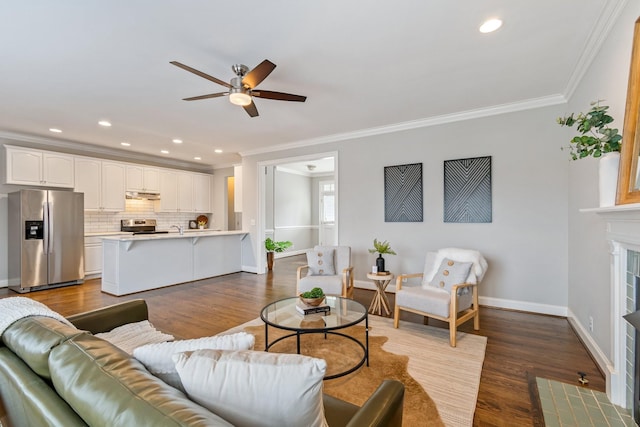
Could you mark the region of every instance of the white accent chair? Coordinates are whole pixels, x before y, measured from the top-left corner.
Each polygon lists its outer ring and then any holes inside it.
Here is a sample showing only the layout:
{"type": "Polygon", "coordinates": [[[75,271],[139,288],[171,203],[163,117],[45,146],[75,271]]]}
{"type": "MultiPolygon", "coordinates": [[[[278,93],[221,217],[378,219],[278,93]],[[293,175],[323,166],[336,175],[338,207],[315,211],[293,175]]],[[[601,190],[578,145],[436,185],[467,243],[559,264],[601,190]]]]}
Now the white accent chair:
{"type": "Polygon", "coordinates": [[[394,327],[398,329],[399,323],[400,310],[408,311],[424,316],[426,325],[429,317],[449,323],[450,343],[452,347],[456,347],[456,330],[459,325],[473,318],[474,322],[474,330],[479,330],[479,313],[477,285],[481,282],[488,267],[486,260],[478,251],[465,249],[451,248],[447,248],[427,253],[423,273],[405,274],[397,276],[394,316],[394,327]],[[422,278],[421,286],[408,286],[403,280],[418,277],[422,278]]]}
{"type": "Polygon", "coordinates": [[[351,248],[348,246],[315,246],[312,251],[307,252],[308,262],[311,255],[325,254],[333,252],[333,272],[336,274],[313,274],[313,268],[308,264],[297,269],[297,294],[305,292],[317,287],[322,288],[325,294],[353,298],[354,286],[353,266],[351,264],[351,248]]]}

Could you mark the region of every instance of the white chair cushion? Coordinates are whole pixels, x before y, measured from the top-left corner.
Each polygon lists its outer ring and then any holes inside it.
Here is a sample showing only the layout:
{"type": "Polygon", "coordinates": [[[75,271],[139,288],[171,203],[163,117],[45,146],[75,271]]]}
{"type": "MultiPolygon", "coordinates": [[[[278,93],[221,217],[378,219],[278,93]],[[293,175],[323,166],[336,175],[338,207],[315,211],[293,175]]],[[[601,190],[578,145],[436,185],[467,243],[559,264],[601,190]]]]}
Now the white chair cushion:
{"type": "MultiPolygon", "coordinates": [[[[404,287],[399,291],[396,292],[396,302],[399,306],[439,316],[445,318],[449,318],[450,308],[450,292],[443,289],[436,288],[431,286],[424,288],[417,286],[411,287],[404,287]]],[[[471,292],[458,296],[458,312],[468,309],[474,300],[471,292]]]]}
{"type": "Polygon", "coordinates": [[[320,249],[314,249],[306,252],[307,258],[307,265],[309,266],[308,275],[323,276],[325,275],[332,276],[336,274],[334,263],[334,249],[326,248],[322,248],[320,249]]]}
{"type": "Polygon", "coordinates": [[[188,396],[194,401],[239,427],[304,426],[319,427],[327,425],[324,415],[322,391],[326,365],[325,360],[294,354],[285,354],[249,351],[199,350],[191,353],[181,353],[174,356],[176,367],[188,396]]]}
{"type": "Polygon", "coordinates": [[[396,303],[400,306],[439,316],[446,318],[449,316],[450,294],[448,291],[430,286],[426,288],[418,287],[404,287],[396,293],[396,303]]]}
{"type": "Polygon", "coordinates": [[[460,262],[445,258],[441,263],[436,274],[429,285],[438,288],[444,289],[448,291],[455,285],[464,283],[468,276],[472,266],[472,262],[460,262]]]}
{"type": "Polygon", "coordinates": [[[175,388],[185,391],[184,390],[172,359],[173,354],[189,351],[204,349],[233,350],[253,350],[255,342],[255,337],[251,334],[243,332],[233,334],[223,335],[186,340],[182,340],[144,345],[133,350],[133,356],[142,363],[153,374],[175,388]]]}
{"type": "Polygon", "coordinates": [[[342,295],[342,275],[335,275],[333,276],[307,276],[300,279],[298,283],[298,291],[301,293],[312,290],[314,287],[321,287],[326,295],[342,295]]]}

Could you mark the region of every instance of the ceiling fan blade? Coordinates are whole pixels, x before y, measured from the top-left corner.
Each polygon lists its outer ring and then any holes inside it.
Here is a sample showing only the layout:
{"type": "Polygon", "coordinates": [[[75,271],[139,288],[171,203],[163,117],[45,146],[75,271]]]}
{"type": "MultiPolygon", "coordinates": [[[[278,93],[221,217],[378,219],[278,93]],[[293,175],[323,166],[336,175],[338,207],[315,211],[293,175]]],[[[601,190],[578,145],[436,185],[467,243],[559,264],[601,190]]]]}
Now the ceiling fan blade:
{"type": "Polygon", "coordinates": [[[279,92],[270,91],[262,90],[255,91],[251,91],[251,95],[257,97],[267,99],[279,100],[288,101],[305,102],[307,97],[305,96],[291,94],[279,92]]]}
{"type": "Polygon", "coordinates": [[[216,83],[231,89],[232,86],[228,83],[207,74],[188,66],[176,61],[171,61],[170,63],[178,67],[197,75],[201,77],[216,83]]]}
{"type": "Polygon", "coordinates": [[[266,59],[244,76],[242,80],[243,85],[247,86],[251,89],[255,87],[259,84],[275,69],[276,65],[266,59]]]}
{"type": "Polygon", "coordinates": [[[189,101],[199,100],[213,98],[229,95],[229,92],[219,92],[221,93],[216,93],[204,95],[197,96],[193,97],[185,98],[182,100],[189,101]]]}
{"type": "Polygon", "coordinates": [[[252,117],[255,117],[259,115],[256,107],[254,102],[252,101],[249,105],[243,106],[244,110],[252,117]]]}

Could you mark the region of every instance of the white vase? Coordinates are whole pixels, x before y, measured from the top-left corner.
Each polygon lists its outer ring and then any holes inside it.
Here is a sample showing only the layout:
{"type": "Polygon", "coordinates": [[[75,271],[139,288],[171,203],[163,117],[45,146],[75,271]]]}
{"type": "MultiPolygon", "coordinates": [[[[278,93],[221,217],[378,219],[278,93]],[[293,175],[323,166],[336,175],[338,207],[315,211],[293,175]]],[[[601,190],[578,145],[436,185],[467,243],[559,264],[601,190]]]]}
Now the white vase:
{"type": "Polygon", "coordinates": [[[615,206],[616,200],[617,186],[619,166],[620,156],[620,152],[611,152],[603,155],[599,161],[599,201],[600,207],[608,207],[615,206]]]}

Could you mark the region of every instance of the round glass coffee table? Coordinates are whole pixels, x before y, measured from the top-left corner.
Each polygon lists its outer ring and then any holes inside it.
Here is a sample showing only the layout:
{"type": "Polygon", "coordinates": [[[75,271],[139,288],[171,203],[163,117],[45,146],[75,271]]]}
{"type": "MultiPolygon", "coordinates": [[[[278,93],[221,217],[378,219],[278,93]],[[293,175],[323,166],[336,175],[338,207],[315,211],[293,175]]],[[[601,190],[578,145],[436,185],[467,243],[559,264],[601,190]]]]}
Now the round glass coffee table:
{"type": "Polygon", "coordinates": [[[323,379],[338,378],[354,372],[365,363],[369,366],[368,311],[363,305],[356,301],[346,298],[334,296],[327,296],[324,304],[329,306],[329,312],[304,315],[299,312],[296,308],[299,298],[295,297],[283,299],[269,304],[262,309],[260,315],[265,324],[265,351],[269,351],[272,346],[285,339],[296,336],[296,345],[297,353],[300,354],[300,337],[305,334],[316,333],[324,334],[326,340],[327,334],[339,335],[354,342],[362,349],[363,355],[356,365],[342,372],[327,376],[323,379]],[[356,338],[338,331],[358,324],[365,321],[365,339],[364,343],[356,338]],[[272,342],[269,342],[269,326],[283,330],[292,331],[292,333],[278,338],[272,342]]]}

